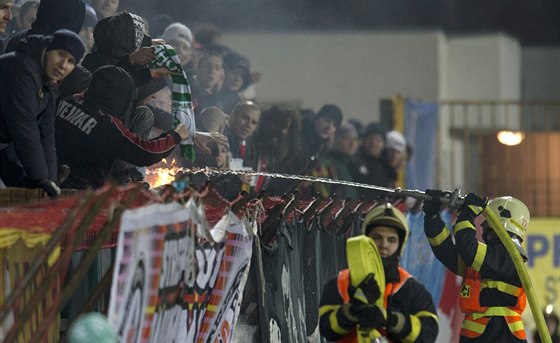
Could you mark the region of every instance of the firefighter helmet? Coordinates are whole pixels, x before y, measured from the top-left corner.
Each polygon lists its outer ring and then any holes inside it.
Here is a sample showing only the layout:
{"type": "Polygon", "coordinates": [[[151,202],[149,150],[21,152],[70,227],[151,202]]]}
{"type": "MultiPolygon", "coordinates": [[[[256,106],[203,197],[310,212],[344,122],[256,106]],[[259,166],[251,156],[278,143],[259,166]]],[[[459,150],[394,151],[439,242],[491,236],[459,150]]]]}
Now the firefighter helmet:
{"type": "Polygon", "coordinates": [[[507,231],[517,236],[522,241],[524,240],[525,232],[530,220],[530,214],[526,205],[519,200],[510,196],[504,196],[495,198],[489,201],[488,206],[494,213],[507,231]]]}
{"type": "Polygon", "coordinates": [[[380,226],[381,225],[391,227],[396,229],[399,236],[399,241],[398,254],[401,255],[405,245],[409,234],[409,230],[406,217],[399,209],[393,207],[391,203],[387,203],[382,205],[381,205],[374,208],[367,214],[362,224],[361,229],[362,234],[368,235],[369,231],[376,226],[380,226]]]}

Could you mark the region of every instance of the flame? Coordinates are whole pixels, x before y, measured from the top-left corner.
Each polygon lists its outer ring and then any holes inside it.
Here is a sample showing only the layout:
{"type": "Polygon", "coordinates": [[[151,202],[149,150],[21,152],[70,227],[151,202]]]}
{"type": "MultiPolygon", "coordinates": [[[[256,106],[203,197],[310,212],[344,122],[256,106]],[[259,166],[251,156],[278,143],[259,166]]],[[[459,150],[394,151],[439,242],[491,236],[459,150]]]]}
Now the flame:
{"type": "Polygon", "coordinates": [[[155,188],[172,183],[175,179],[175,177],[180,170],[176,163],[174,158],[169,164],[166,159],[162,159],[162,161],[147,168],[146,171],[145,181],[150,185],[150,188],[155,188]]]}

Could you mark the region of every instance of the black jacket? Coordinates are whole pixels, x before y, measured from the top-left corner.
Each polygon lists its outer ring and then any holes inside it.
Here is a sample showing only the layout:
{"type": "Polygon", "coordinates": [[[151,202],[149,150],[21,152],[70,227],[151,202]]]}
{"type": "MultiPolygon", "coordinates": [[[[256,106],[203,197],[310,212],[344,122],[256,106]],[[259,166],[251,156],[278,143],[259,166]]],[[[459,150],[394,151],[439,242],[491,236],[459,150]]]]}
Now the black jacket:
{"type": "MultiPolygon", "coordinates": [[[[512,260],[504,246],[500,243],[486,244],[477,240],[474,222],[474,217],[470,211],[461,211],[456,221],[455,228],[462,226],[463,229],[455,230],[454,238],[439,216],[432,217],[426,216],[424,222],[424,229],[435,256],[440,261],[452,272],[463,277],[466,266],[474,268],[475,258],[482,261],[478,271],[482,279],[488,282],[500,283],[506,285],[504,289],[496,287],[481,288],[479,295],[480,306],[495,307],[515,306],[518,301],[517,297],[504,291],[508,289],[521,288],[522,284],[512,260]]],[[[508,324],[504,317],[494,316],[487,324],[483,333],[480,337],[472,339],[465,337],[460,337],[460,342],[521,342],[508,329],[508,324]]]]}
{"type": "Polygon", "coordinates": [[[182,138],[174,131],[170,131],[150,140],[145,140],[137,136],[125,127],[120,119],[129,110],[133,89],[132,81],[128,75],[123,69],[114,67],[106,67],[94,74],[89,87],[84,96],[77,96],[64,99],[58,108],[56,118],[56,140],[58,157],[60,162],[70,166],[71,172],[63,187],[81,189],[90,187],[95,188],[102,186],[110,177],[110,172],[114,162],[119,159],[141,167],[156,163],[170,154],[182,138]],[[102,71],[109,71],[103,76],[98,75],[102,71]],[[120,71],[115,74],[115,69],[120,71]]]}
{"type": "Polygon", "coordinates": [[[0,56],[0,126],[0,146],[5,147],[11,143],[14,147],[17,155],[23,166],[29,180],[36,181],[45,179],[56,180],[57,164],[55,149],[54,123],[55,103],[58,92],[42,75],[41,57],[50,39],[44,36],[28,36],[17,45],[16,51],[0,56]]]}
{"type": "MultiPolygon", "coordinates": [[[[434,342],[439,331],[439,326],[437,318],[437,313],[431,295],[421,283],[412,277],[404,282],[401,287],[388,297],[387,311],[398,312],[404,315],[406,319],[400,334],[389,333],[388,338],[393,342],[406,342],[406,338],[413,330],[417,330],[418,334],[414,342],[434,342]]],[[[341,334],[340,330],[350,331],[355,330],[355,327],[348,328],[340,327],[341,322],[331,320],[331,313],[338,311],[344,302],[339,292],[337,278],[333,278],[325,284],[321,298],[320,305],[320,331],[323,336],[330,340],[337,340],[342,339],[345,335],[341,334]]]]}
{"type": "MultiPolygon", "coordinates": [[[[91,52],[86,55],[81,65],[92,73],[99,68],[106,65],[115,65],[122,68],[131,74],[136,87],[146,84],[151,80],[151,75],[147,66],[132,65],[129,60],[129,55],[136,50],[135,38],[136,34],[136,30],[131,15],[127,12],[122,12],[114,16],[104,18],[99,21],[94,30],[94,36],[95,44],[91,52]]],[[[151,45],[151,40],[142,45],[151,45]]]]}
{"type": "Polygon", "coordinates": [[[15,50],[17,44],[21,39],[30,35],[51,35],[56,31],[60,29],[67,29],[79,34],[83,24],[85,16],[85,3],[81,0],[42,0],[39,5],[36,18],[30,29],[16,33],[10,37],[6,45],[6,52],[10,52],[15,50]]]}

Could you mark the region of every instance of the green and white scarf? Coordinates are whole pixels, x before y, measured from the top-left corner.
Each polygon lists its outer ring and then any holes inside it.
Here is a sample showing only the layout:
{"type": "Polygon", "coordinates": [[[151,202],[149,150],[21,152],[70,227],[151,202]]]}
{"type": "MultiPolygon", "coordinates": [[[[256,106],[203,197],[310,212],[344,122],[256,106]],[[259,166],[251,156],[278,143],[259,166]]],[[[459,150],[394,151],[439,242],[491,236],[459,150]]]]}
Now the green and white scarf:
{"type": "Polygon", "coordinates": [[[172,111],[175,127],[181,123],[186,125],[189,130],[189,138],[181,141],[181,156],[187,160],[194,161],[195,156],[194,147],[194,138],[196,129],[195,124],[195,119],[190,88],[186,74],[183,70],[179,59],[174,49],[169,45],[157,45],[152,47],[157,57],[149,64],[149,68],[160,68],[165,67],[171,72],[172,82],[172,111]]]}

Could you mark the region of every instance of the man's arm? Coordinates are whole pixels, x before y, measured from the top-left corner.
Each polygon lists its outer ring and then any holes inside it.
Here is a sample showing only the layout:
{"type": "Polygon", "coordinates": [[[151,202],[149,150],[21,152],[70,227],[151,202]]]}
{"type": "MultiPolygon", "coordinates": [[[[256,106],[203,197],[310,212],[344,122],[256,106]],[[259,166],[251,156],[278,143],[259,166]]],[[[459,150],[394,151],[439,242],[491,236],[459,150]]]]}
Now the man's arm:
{"type": "Polygon", "coordinates": [[[418,342],[434,342],[437,336],[439,328],[437,313],[430,294],[420,282],[413,278],[409,278],[406,282],[402,289],[398,292],[404,292],[408,303],[398,308],[392,308],[389,304],[388,313],[388,322],[387,326],[388,332],[388,336],[391,340],[405,343],[418,342]]]}
{"type": "MultiPolygon", "coordinates": [[[[56,182],[58,175],[58,170],[56,150],[55,139],[55,123],[54,106],[50,106],[46,111],[39,119],[39,128],[44,156],[48,171],[48,179],[56,182]]],[[[53,97],[53,103],[55,100],[53,97]]]]}
{"type": "Polygon", "coordinates": [[[37,98],[42,93],[42,87],[33,72],[20,63],[16,63],[16,69],[12,75],[5,75],[2,77],[9,77],[9,80],[4,81],[0,90],[2,107],[4,114],[6,127],[13,143],[17,155],[23,166],[28,178],[33,182],[40,180],[45,180],[49,178],[49,173],[42,143],[43,143],[37,117],[38,113],[37,98]]]}
{"type": "Polygon", "coordinates": [[[471,193],[465,199],[463,206],[459,209],[459,213],[457,221],[453,228],[456,241],[457,251],[466,265],[471,267],[482,274],[483,277],[489,277],[493,279],[510,279],[517,274],[511,258],[503,249],[498,249],[494,246],[490,246],[477,240],[476,235],[476,229],[474,223],[474,219],[483,212],[487,201],[471,193]]]}
{"type": "Polygon", "coordinates": [[[175,130],[164,133],[158,137],[148,140],[143,139],[127,129],[121,121],[111,116],[111,125],[110,129],[112,133],[115,144],[114,156],[122,160],[138,166],[148,166],[158,162],[169,155],[175,147],[184,137],[188,137],[188,130],[177,127],[175,130]]]}
{"type": "Polygon", "coordinates": [[[458,254],[450,232],[443,221],[438,214],[433,216],[426,215],[424,219],[424,228],[426,236],[430,244],[432,250],[437,259],[451,271],[456,274],[459,274],[458,265],[458,254]]]}
{"type": "Polygon", "coordinates": [[[350,303],[343,304],[343,300],[338,292],[337,279],[335,278],[330,280],[325,284],[319,306],[319,313],[320,317],[319,326],[320,332],[322,336],[331,341],[335,341],[339,340],[345,336],[352,333],[356,326],[358,321],[358,317],[350,313],[350,303]]]}

